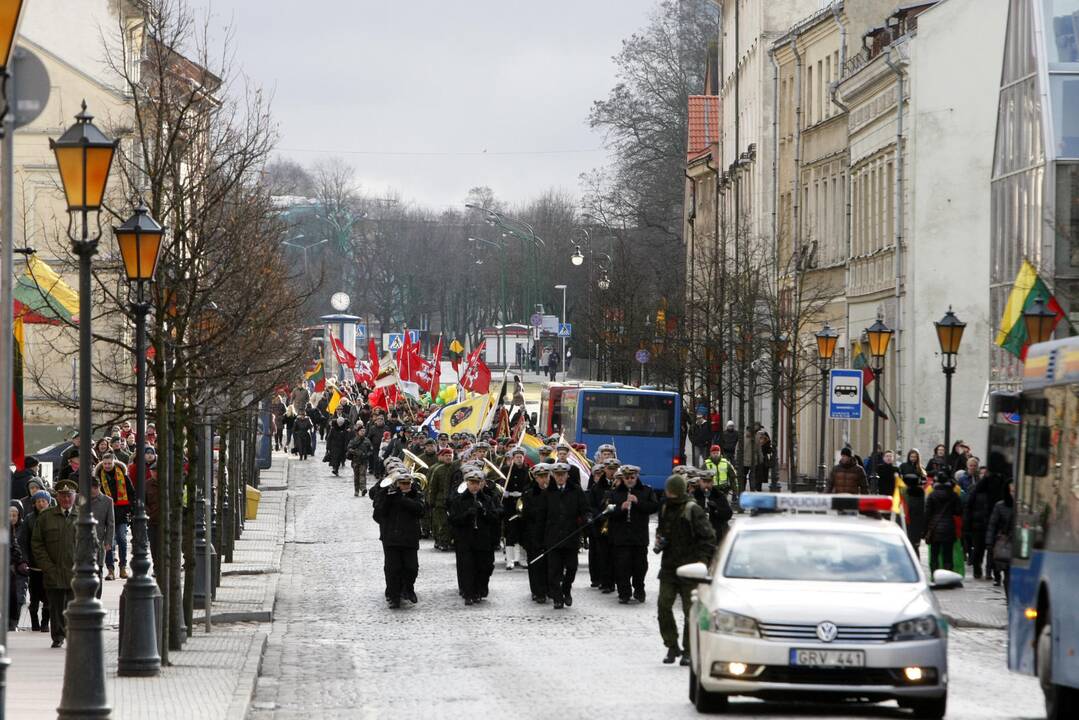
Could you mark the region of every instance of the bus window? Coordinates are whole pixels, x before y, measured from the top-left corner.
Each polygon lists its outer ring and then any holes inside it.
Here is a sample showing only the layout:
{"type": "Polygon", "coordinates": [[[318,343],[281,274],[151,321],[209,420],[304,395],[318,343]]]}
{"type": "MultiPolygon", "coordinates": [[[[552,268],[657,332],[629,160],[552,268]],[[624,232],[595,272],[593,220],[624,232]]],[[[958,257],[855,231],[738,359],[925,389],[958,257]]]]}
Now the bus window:
{"type": "Polygon", "coordinates": [[[674,425],[674,400],[668,396],[660,395],[591,392],[585,393],[583,402],[582,433],[598,435],[631,435],[649,437],[670,437],[675,430],[674,425]]]}

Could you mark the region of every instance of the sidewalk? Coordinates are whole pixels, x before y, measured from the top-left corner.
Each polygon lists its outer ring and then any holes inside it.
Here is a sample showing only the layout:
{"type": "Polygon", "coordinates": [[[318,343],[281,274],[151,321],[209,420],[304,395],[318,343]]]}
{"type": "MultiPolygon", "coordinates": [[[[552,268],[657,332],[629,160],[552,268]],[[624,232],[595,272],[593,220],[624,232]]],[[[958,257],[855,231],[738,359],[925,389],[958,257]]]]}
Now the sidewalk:
{"type": "MultiPolygon", "coordinates": [[[[202,612],[196,609],[194,627],[182,650],[170,653],[171,667],[163,667],[159,676],[148,678],[118,677],[116,673],[118,644],[118,608],[123,581],[106,582],[101,600],[106,610],[105,650],[108,696],[114,720],[182,720],[243,720],[250,702],[266,642],[269,628],[258,623],[271,621],[284,543],[289,457],[282,453],[274,453],[273,466],[260,474],[262,496],[257,520],[247,521],[242,538],[236,542],[233,564],[222,564],[222,579],[211,611],[212,632],[206,634],[202,612]]],[[[36,720],[53,716],[59,703],[64,671],[64,650],[49,648],[49,634],[28,632],[29,618],[24,608],[21,625],[28,630],[8,634],[11,665],[7,674],[7,718],[15,720],[36,720]]]]}
{"type": "MultiPolygon", "coordinates": [[[[971,568],[967,565],[963,587],[958,589],[936,591],[935,594],[945,617],[954,628],[970,628],[1005,629],[1007,625],[1007,608],[1003,587],[996,587],[991,580],[974,579],[971,568]]],[[[923,544],[921,558],[924,570],[929,577],[928,550],[923,544]]]]}

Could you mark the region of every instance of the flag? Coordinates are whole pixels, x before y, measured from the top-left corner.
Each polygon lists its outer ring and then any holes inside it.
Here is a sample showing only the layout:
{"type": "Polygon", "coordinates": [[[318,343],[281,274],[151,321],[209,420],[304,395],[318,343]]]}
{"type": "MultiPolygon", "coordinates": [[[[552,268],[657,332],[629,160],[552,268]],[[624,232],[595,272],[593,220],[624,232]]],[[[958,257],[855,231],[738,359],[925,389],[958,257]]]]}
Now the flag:
{"type": "Polygon", "coordinates": [[[78,293],[63,282],[58,275],[48,264],[31,254],[28,258],[24,274],[17,277],[14,287],[15,316],[29,323],[40,324],[58,324],[77,322],[79,311],[78,293]]]}
{"type": "Polygon", "coordinates": [[[327,413],[332,415],[340,404],[341,400],[341,395],[337,388],[333,386],[331,397],[326,409],[327,413]]]}
{"type": "MultiPolygon", "coordinates": [[[[574,448],[570,444],[570,448],[567,459],[570,465],[577,467],[581,475],[582,481],[590,476],[591,472],[591,463],[574,448]]],[[[562,433],[559,438],[559,443],[564,443],[569,444],[562,433]]]]}
{"type": "Polygon", "coordinates": [[[13,378],[12,399],[11,458],[16,470],[23,470],[25,461],[25,443],[23,417],[23,365],[24,343],[24,321],[22,317],[16,317],[13,326],[13,378]]]}
{"type": "Polygon", "coordinates": [[[338,362],[341,366],[354,369],[356,365],[356,357],[346,349],[342,341],[334,336],[331,331],[330,335],[331,347],[338,362]]]}
{"type": "Polygon", "coordinates": [[[538,437],[529,433],[525,432],[522,436],[518,444],[525,453],[527,463],[531,466],[541,462],[547,461],[550,457],[544,457],[541,453],[542,449],[545,445],[544,441],[538,437]]]}
{"type": "Polygon", "coordinates": [[[381,388],[391,386],[396,386],[400,380],[398,372],[398,368],[392,356],[388,352],[380,364],[380,368],[375,377],[375,388],[381,388]]]}
{"type": "Polygon", "coordinates": [[[368,360],[373,377],[377,377],[380,369],[379,364],[379,358],[374,339],[373,338],[368,341],[368,360]]]}
{"type": "Polygon", "coordinates": [[[443,348],[443,339],[441,334],[433,352],[433,374],[429,391],[433,399],[437,397],[441,390],[440,383],[441,369],[441,363],[443,348]]]}
{"type": "MultiPolygon", "coordinates": [[[[889,416],[886,412],[877,408],[868,390],[869,385],[875,380],[875,373],[870,367],[865,355],[861,341],[855,341],[852,352],[853,357],[852,362],[854,369],[861,369],[863,377],[863,404],[882,419],[887,420],[889,416]]],[[[881,392],[883,398],[883,389],[881,392]]]]}
{"type": "Polygon", "coordinates": [[[510,431],[508,410],[505,406],[505,398],[507,390],[507,375],[505,370],[500,389],[488,412],[481,431],[494,430],[496,437],[507,437],[510,431]]]}
{"type": "Polygon", "coordinates": [[[370,388],[374,388],[375,375],[372,369],[371,363],[364,361],[357,361],[357,365],[353,370],[353,376],[356,383],[370,388]]]}
{"type": "Polygon", "coordinates": [[[485,340],[467,356],[464,368],[461,374],[460,383],[466,390],[481,394],[486,394],[490,391],[491,371],[482,358],[482,354],[485,347],[485,340]]]}
{"type": "Polygon", "coordinates": [[[306,382],[310,387],[313,392],[321,392],[325,390],[326,383],[323,363],[320,358],[313,369],[305,374],[304,378],[306,382]]]}
{"type": "Polygon", "coordinates": [[[464,432],[478,434],[486,417],[491,401],[490,396],[485,394],[451,405],[445,406],[441,414],[440,431],[451,434],[464,432]]]}
{"type": "Polygon", "coordinates": [[[1055,313],[1054,328],[1064,315],[1063,310],[1030,261],[1025,259],[1015,279],[999,324],[1000,328],[995,340],[996,344],[1020,359],[1024,359],[1030,342],[1022,315],[1037,300],[1042,300],[1048,309],[1055,313]]]}

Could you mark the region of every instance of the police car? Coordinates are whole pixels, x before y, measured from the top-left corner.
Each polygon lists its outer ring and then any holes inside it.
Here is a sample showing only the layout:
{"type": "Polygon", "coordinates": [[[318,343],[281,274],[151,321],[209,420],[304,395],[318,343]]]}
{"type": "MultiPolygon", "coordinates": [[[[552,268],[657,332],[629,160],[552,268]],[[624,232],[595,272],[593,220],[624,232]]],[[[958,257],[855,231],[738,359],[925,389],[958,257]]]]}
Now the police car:
{"type": "Polygon", "coordinates": [[[752,514],[736,521],[709,566],[699,562],[678,568],[678,576],[698,583],[690,633],[690,700],[700,712],[724,712],[730,696],[782,699],[880,702],[894,700],[921,718],[943,718],[947,702],[947,625],[931,589],[961,586],[961,575],[937,569],[932,583],[926,578],[903,529],[891,518],[892,498],[879,496],[743,493],[740,504],[752,514]]]}

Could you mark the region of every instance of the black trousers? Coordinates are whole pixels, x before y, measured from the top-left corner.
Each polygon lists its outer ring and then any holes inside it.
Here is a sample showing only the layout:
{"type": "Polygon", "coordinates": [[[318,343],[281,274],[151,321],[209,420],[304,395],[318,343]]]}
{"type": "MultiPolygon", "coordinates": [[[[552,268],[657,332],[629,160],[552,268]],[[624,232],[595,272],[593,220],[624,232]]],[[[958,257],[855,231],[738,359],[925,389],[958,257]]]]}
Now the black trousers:
{"type": "Polygon", "coordinates": [[[418,573],[418,549],[410,547],[400,547],[383,544],[384,554],[384,570],[386,582],[386,597],[392,600],[400,598],[403,591],[413,589],[418,573]]]}
{"type": "Polygon", "coordinates": [[[991,552],[991,547],[987,548],[985,540],[985,535],[984,531],[974,531],[971,536],[970,553],[970,561],[973,568],[973,574],[976,579],[982,577],[983,560],[985,567],[986,575],[990,575],[992,568],[992,561],[991,557],[987,557],[987,549],[991,552]]]}
{"type": "Polygon", "coordinates": [[[578,549],[576,543],[569,543],[553,550],[547,555],[548,573],[548,587],[551,598],[556,602],[563,602],[566,594],[570,594],[578,566],[578,549]]]}
{"type": "Polygon", "coordinates": [[[525,546],[528,559],[528,573],[531,595],[547,597],[548,593],[548,560],[546,556],[533,564],[532,560],[540,555],[543,551],[542,547],[530,544],[525,546]]]}
{"type": "Polygon", "coordinates": [[[456,559],[459,579],[461,584],[461,594],[466,598],[479,598],[488,596],[489,581],[494,568],[494,553],[493,549],[478,550],[466,548],[457,548],[456,553],[456,559]]]}
{"type": "Polygon", "coordinates": [[[48,600],[50,619],[50,633],[53,641],[63,641],[66,636],[66,621],[64,614],[67,604],[73,600],[73,591],[69,589],[47,589],[46,592],[48,600]]]}
{"type": "Polygon", "coordinates": [[[614,582],[612,550],[608,536],[597,531],[592,534],[588,552],[590,583],[597,583],[601,587],[612,587],[614,582]]]}
{"type": "Polygon", "coordinates": [[[645,590],[645,577],[648,569],[647,546],[618,546],[613,548],[614,566],[614,573],[619,598],[628,598],[633,594],[643,598],[645,590]]]}
{"type": "MultiPolygon", "coordinates": [[[[518,517],[514,520],[507,520],[503,522],[503,535],[506,546],[519,545],[521,540],[522,518],[518,517]]],[[[511,507],[505,510],[505,514],[507,518],[514,518],[515,508],[511,507]]]]}

